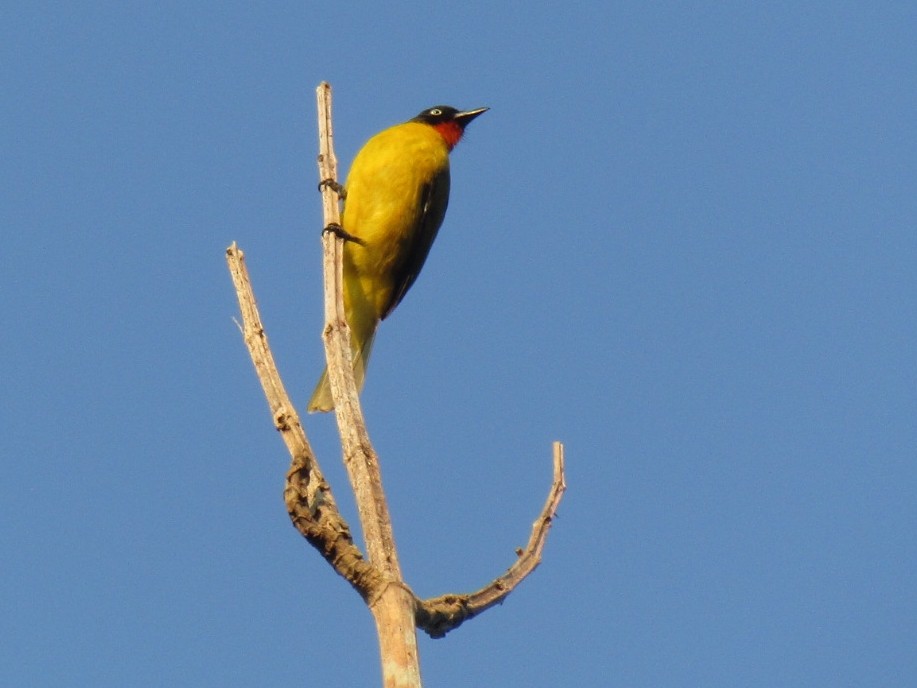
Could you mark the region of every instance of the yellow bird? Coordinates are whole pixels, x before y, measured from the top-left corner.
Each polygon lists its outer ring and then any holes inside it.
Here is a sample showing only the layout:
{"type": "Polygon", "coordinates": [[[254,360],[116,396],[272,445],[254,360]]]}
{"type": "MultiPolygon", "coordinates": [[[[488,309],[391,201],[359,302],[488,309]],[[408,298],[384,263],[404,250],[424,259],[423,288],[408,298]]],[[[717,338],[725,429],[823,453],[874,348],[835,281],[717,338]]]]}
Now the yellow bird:
{"type": "MultiPolygon", "coordinates": [[[[377,325],[392,312],[416,280],[444,218],[449,198],[449,154],[463,136],[466,125],[489,108],[460,111],[450,106],[437,106],[425,110],[409,121],[384,130],[368,140],[355,158],[344,186],[345,198],[341,221],[346,240],[343,257],[344,301],[346,317],[350,327],[355,379],[358,389],[362,389],[377,325]]],[[[309,412],[326,412],[335,408],[326,370],[322,375],[307,407],[309,412]]]]}

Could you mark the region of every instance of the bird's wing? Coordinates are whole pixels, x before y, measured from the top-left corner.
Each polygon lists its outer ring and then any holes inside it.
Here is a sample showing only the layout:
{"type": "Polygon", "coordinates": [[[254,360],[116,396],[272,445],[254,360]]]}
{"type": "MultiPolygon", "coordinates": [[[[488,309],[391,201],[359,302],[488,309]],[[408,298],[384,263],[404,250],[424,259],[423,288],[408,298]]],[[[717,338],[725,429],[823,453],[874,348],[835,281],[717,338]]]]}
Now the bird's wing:
{"type": "Polygon", "coordinates": [[[391,298],[382,315],[383,320],[393,311],[416,280],[425,261],[444,218],[449,198],[450,176],[447,166],[423,187],[419,206],[420,211],[413,231],[408,239],[409,245],[403,253],[403,257],[395,268],[393,278],[394,287],[391,298]]]}

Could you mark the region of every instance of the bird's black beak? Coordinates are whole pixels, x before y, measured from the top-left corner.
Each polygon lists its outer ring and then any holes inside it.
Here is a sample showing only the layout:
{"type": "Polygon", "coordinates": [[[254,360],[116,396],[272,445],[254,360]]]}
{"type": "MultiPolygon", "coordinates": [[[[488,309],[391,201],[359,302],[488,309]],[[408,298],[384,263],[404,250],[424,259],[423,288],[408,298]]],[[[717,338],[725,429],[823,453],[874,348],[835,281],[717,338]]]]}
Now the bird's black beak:
{"type": "Polygon", "coordinates": [[[463,129],[475,118],[490,109],[487,107],[483,107],[476,109],[460,112],[454,115],[453,120],[460,125],[463,129]]]}

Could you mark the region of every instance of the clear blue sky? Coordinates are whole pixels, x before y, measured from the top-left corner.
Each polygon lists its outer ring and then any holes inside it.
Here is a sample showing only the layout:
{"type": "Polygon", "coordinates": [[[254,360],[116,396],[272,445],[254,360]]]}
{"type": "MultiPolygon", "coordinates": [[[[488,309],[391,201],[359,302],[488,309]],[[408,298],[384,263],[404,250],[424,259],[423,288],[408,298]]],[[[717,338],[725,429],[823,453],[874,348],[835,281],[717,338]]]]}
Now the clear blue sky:
{"type": "MultiPolygon", "coordinates": [[[[429,686],[906,686],[917,676],[917,35],[915,3],[558,3],[537,8],[507,3],[94,3],[34,3],[4,8],[0,25],[0,160],[2,427],[0,434],[0,686],[375,686],[380,679],[374,629],[362,602],[292,529],[280,498],[288,457],[271,421],[240,335],[223,249],[234,239],[244,250],[278,362],[297,403],[303,407],[322,365],[314,87],[325,78],[335,87],[337,145],[343,168],[366,137],[435,103],[490,107],[453,155],[453,203],[418,284],[379,333],[364,400],[370,431],[379,451],[408,582],[423,596],[475,589],[503,571],[526,538],[549,485],[551,440],[566,442],[569,490],[540,568],[502,605],[437,642],[421,636],[423,674],[429,686]]],[[[311,416],[306,429],[354,526],[332,418],[311,416]]]]}

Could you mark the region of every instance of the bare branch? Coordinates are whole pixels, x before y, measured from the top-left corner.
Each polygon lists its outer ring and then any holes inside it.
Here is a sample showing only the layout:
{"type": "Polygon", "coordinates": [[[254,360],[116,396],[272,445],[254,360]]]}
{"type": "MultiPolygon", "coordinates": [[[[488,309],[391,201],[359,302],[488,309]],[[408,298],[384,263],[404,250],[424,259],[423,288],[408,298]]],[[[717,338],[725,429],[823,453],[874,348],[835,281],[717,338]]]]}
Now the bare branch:
{"type": "MultiPolygon", "coordinates": [[[[328,367],[328,373],[346,468],[354,492],[369,559],[378,578],[373,580],[373,587],[362,590],[376,624],[382,663],[384,685],[404,688],[421,687],[414,618],[416,598],[404,583],[397,556],[390,516],[382,486],[379,462],[368,435],[353,375],[350,331],[347,324],[343,300],[343,232],[324,231],[323,258],[326,326],[323,333],[328,367]]],[[[340,227],[339,208],[339,192],[331,122],[331,86],[323,82],[317,89],[320,152],[318,161],[322,192],[325,229],[340,227]]]]}
{"type": "MultiPolygon", "coordinates": [[[[294,526],[364,598],[374,618],[378,633],[385,686],[421,687],[415,630],[418,626],[434,638],[440,637],[492,606],[501,603],[540,563],[545,542],[565,489],[563,445],[554,442],[554,478],[549,495],[525,548],[518,551],[519,558],[504,574],[473,594],[450,595],[420,601],[404,582],[397,557],[391,521],[383,490],[378,458],[369,439],[353,375],[351,339],[344,306],[343,259],[347,234],[340,221],[341,188],[337,181],[337,163],[333,148],[330,84],[322,83],[317,89],[320,153],[318,158],[324,215],[323,256],[325,323],[323,334],[331,389],[347,472],[353,487],[368,555],[364,558],[338,508],[279,375],[256,304],[242,251],[233,243],[227,250],[227,260],[239,301],[242,320],[240,327],[270,409],[273,420],[292,458],[284,492],[286,506],[294,526]]],[[[350,236],[358,247],[363,243],[350,236]]]]}
{"type": "Polygon", "coordinates": [[[271,351],[254,296],[242,251],[233,243],[227,250],[227,262],[237,293],[242,319],[241,331],[269,406],[274,423],[292,457],[292,461],[284,493],[285,501],[293,524],[333,567],[361,593],[378,585],[371,582],[379,577],[365,560],[353,541],[349,526],[340,514],[329,486],[326,482],[306,436],[297,413],[285,389],[271,351]]]}
{"type": "Polygon", "coordinates": [[[480,590],[469,594],[450,594],[417,602],[416,625],[434,638],[442,637],[465,621],[500,603],[540,564],[546,539],[566,487],[564,469],[564,456],[563,445],[556,441],[553,445],[553,482],[546,501],[538,519],[534,522],[531,535],[525,549],[518,552],[519,558],[505,573],[480,590]]]}
{"type": "MultiPolygon", "coordinates": [[[[369,559],[385,576],[397,581],[402,581],[389,513],[382,486],[378,459],[368,435],[354,380],[349,328],[346,321],[343,299],[343,238],[327,230],[323,237],[323,263],[325,279],[325,309],[326,323],[324,335],[329,377],[346,467],[354,490],[369,559]]],[[[320,152],[318,161],[322,192],[325,227],[340,225],[339,196],[331,119],[331,87],[323,82],[317,89],[320,152]]]]}

